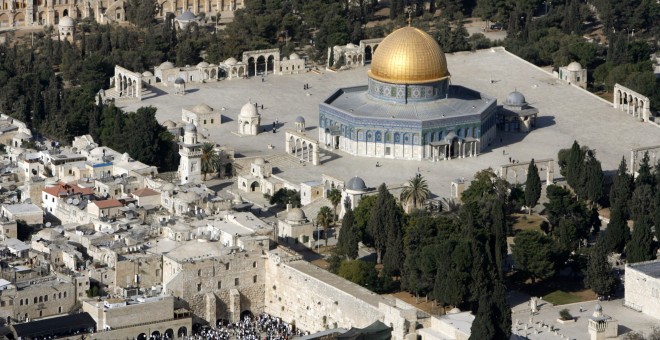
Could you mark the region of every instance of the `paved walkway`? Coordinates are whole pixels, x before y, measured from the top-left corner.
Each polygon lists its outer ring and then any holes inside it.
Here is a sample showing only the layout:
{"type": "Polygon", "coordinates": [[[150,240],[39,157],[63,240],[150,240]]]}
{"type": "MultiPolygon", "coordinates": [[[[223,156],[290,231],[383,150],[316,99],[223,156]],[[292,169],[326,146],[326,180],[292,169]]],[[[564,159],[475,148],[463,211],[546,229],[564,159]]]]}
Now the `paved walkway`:
{"type": "MultiPolygon", "coordinates": [[[[477,171],[490,167],[496,168],[508,162],[509,157],[524,162],[532,159],[555,158],[559,149],[570,147],[574,139],[596,151],[605,171],[615,171],[622,156],[629,157],[631,148],[660,144],[660,128],[651,124],[646,124],[613,108],[610,104],[585,91],[561,82],[542,70],[500,49],[474,51],[446,55],[453,83],[466,86],[495,97],[501,103],[511,91],[518,90],[526,96],[528,102],[540,110],[538,129],[528,134],[502,134],[502,143],[498,139],[480,157],[438,162],[389,160],[356,157],[340,153],[318,166],[283,168],[278,176],[297,182],[320,180],[322,173],[347,180],[354,176],[363,176],[368,186],[375,187],[384,182],[391,186],[404,183],[419,170],[427,180],[431,191],[438,196],[449,196],[451,180],[458,178],[471,179],[477,171]],[[375,167],[376,161],[380,161],[381,167],[375,167]]],[[[166,94],[128,105],[125,109],[134,110],[141,106],[151,105],[158,108],[157,118],[161,122],[168,119],[179,122],[182,107],[205,103],[223,112],[223,126],[199,131],[218,143],[234,147],[238,157],[250,157],[280,154],[284,151],[284,130],[293,129],[296,116],[304,116],[307,124],[307,135],[318,139],[318,104],[336,89],[343,86],[367,84],[366,67],[337,73],[325,71],[283,76],[267,75],[263,83],[259,77],[189,85],[190,92],[184,96],[166,94]],[[261,124],[268,130],[256,136],[241,137],[233,133],[237,128],[237,117],[241,108],[249,100],[264,105],[261,124]],[[275,134],[269,129],[276,120],[280,123],[275,134]],[[303,84],[309,84],[310,90],[303,90],[303,84]],[[268,149],[270,143],[275,149],[268,149]]],[[[172,92],[170,88],[161,87],[165,92],[172,92]]]]}

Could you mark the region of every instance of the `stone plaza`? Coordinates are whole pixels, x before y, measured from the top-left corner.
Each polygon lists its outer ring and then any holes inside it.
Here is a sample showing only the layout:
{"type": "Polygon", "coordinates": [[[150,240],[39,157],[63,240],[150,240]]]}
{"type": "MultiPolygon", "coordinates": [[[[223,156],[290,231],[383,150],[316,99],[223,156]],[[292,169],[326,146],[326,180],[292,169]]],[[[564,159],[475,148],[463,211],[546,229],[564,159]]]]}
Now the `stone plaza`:
{"type": "MultiPolygon", "coordinates": [[[[162,122],[167,120],[180,121],[182,108],[204,103],[219,111],[223,117],[222,125],[200,129],[199,133],[213,142],[234,147],[238,161],[242,157],[277,158],[278,176],[295,183],[321,179],[322,173],[347,180],[357,174],[365,179],[368,186],[375,187],[382,183],[394,186],[404,183],[418,171],[428,180],[430,190],[437,196],[449,197],[451,180],[459,178],[469,180],[477,171],[490,167],[497,170],[511,160],[525,162],[533,158],[538,159],[556,158],[558,151],[571,145],[574,140],[595,150],[604,170],[613,171],[624,155],[629,160],[631,149],[660,144],[660,127],[652,123],[643,123],[638,119],[613,108],[612,104],[580,88],[565,83],[539,68],[500,48],[447,54],[448,67],[452,75],[452,82],[475,89],[495,98],[501,103],[511,91],[521,92],[529,103],[539,110],[537,129],[528,133],[511,133],[499,132],[495,141],[484,149],[479,157],[437,162],[364,158],[349,155],[340,151],[321,149],[321,166],[301,166],[295,157],[285,155],[285,130],[295,130],[295,117],[302,116],[306,121],[306,134],[311,137],[318,136],[318,119],[319,103],[338,88],[365,84],[368,66],[340,72],[317,70],[295,75],[257,77],[193,85],[184,96],[167,95],[172,89],[157,86],[156,95],[145,98],[140,102],[128,103],[122,108],[132,111],[142,106],[153,106],[158,109],[157,118],[162,122]],[[262,132],[255,136],[239,136],[236,122],[242,106],[251,101],[260,108],[262,132]]],[[[517,181],[524,182],[522,175],[517,181]]]]}

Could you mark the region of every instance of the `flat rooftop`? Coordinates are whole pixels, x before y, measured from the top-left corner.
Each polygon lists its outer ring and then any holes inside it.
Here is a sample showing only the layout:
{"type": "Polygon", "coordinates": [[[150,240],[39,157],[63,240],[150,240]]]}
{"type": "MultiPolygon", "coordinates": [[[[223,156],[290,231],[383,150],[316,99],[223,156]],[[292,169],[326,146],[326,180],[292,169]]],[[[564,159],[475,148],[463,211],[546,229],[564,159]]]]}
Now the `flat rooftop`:
{"type": "Polygon", "coordinates": [[[645,274],[654,278],[660,278],[660,260],[654,260],[656,261],[651,261],[640,263],[628,265],[626,269],[633,269],[645,274]]]}
{"type": "MultiPolygon", "coordinates": [[[[381,183],[401,185],[419,171],[425,178],[432,192],[439,196],[449,196],[452,179],[461,178],[470,181],[476,172],[489,167],[496,169],[509,162],[509,158],[523,162],[533,159],[556,158],[558,150],[570,147],[574,140],[595,150],[604,171],[615,171],[622,157],[629,159],[631,149],[645,146],[660,145],[660,128],[650,123],[642,123],[637,119],[613,108],[612,104],[582,89],[566,84],[545,71],[500,48],[446,54],[453,84],[467,87],[503,102],[509,93],[516,90],[524,94],[528,103],[539,110],[538,128],[530,133],[498,133],[498,138],[478,157],[437,162],[363,158],[340,152],[332,153],[322,149],[320,166],[301,166],[298,162],[285,161],[285,129],[295,130],[295,118],[302,115],[306,122],[306,134],[312,138],[318,138],[319,104],[339,89],[367,84],[367,67],[338,72],[323,71],[291,75],[267,75],[263,83],[260,77],[209,82],[203,84],[189,83],[186,88],[195,89],[182,96],[166,94],[149,97],[142,101],[128,104],[122,108],[131,111],[150,104],[158,109],[156,116],[161,123],[166,120],[181,121],[181,108],[210,102],[224,116],[222,125],[199,128],[200,142],[209,141],[232,146],[236,152],[236,157],[264,157],[280,171],[277,175],[300,183],[320,179],[323,174],[346,181],[356,175],[361,176],[369,187],[376,187],[381,183]],[[234,133],[238,130],[237,117],[241,108],[249,100],[258,103],[262,126],[267,131],[256,136],[240,136],[234,133]],[[272,132],[271,125],[278,120],[277,133],[272,132]],[[303,90],[304,84],[309,84],[309,90],[303,90]],[[376,161],[380,163],[381,167],[375,167],[376,161]]],[[[159,84],[157,88],[167,94],[174,90],[159,84]]],[[[554,174],[560,174],[557,167],[554,174]]]]}

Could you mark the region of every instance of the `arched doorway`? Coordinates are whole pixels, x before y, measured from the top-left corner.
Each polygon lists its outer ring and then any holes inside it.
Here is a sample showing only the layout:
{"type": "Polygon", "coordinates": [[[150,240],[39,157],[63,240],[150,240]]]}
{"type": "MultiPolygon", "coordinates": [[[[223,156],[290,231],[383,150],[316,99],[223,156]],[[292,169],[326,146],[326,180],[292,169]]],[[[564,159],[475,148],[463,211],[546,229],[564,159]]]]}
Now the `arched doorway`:
{"type": "Polygon", "coordinates": [[[252,320],[254,320],[254,316],[252,312],[250,310],[246,310],[242,312],[241,311],[240,318],[242,320],[244,320],[249,317],[252,320]]]}
{"type": "Polygon", "coordinates": [[[250,186],[250,191],[253,192],[257,191],[260,187],[260,186],[258,181],[254,181],[250,186]]]}
{"type": "Polygon", "coordinates": [[[256,61],[257,75],[262,75],[265,73],[266,69],[266,60],[264,56],[259,56],[256,61]]]}
{"type": "Polygon", "coordinates": [[[147,335],[145,333],[141,333],[137,336],[137,340],[147,340],[147,335]]]}
{"type": "Polygon", "coordinates": [[[174,337],[174,333],[173,329],[170,328],[165,331],[164,334],[163,334],[166,339],[173,339],[174,337]]]}
{"type": "Polygon", "coordinates": [[[183,337],[188,335],[187,332],[187,328],[184,326],[183,326],[178,329],[177,334],[178,337],[183,337]]]}
{"type": "Polygon", "coordinates": [[[267,60],[267,72],[272,73],[274,69],[274,56],[270,55],[267,60]]]}

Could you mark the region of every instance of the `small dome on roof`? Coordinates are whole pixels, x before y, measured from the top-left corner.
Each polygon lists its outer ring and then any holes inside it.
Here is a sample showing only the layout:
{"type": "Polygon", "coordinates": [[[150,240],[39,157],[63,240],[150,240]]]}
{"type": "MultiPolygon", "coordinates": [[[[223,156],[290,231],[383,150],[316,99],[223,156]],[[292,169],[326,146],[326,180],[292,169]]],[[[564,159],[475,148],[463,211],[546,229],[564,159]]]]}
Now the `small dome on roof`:
{"type": "Polygon", "coordinates": [[[580,63],[576,61],[573,62],[572,62],[567,66],[567,70],[570,71],[581,71],[582,69],[582,67],[580,63]]]}
{"type": "Polygon", "coordinates": [[[259,116],[259,114],[255,104],[249,102],[243,106],[240,112],[240,113],[239,117],[246,118],[251,118],[259,116]]]}
{"type": "Polygon", "coordinates": [[[292,53],[291,55],[290,53],[289,59],[292,60],[296,60],[300,59],[299,55],[296,53],[292,53]]]}
{"type": "Polygon", "coordinates": [[[448,310],[447,314],[454,314],[461,313],[461,310],[459,308],[456,307],[452,308],[449,312],[448,310]]]}
{"type": "Polygon", "coordinates": [[[306,216],[303,210],[299,208],[292,208],[287,214],[287,220],[292,221],[302,221],[306,220],[306,216]]]}
{"type": "Polygon", "coordinates": [[[231,57],[227,59],[226,59],[224,63],[227,65],[234,65],[238,62],[237,61],[235,58],[231,57]]]}
{"type": "Polygon", "coordinates": [[[305,121],[304,117],[300,116],[299,116],[295,118],[295,122],[298,123],[305,123],[305,121]]]}
{"type": "Polygon", "coordinates": [[[526,104],[526,102],[525,98],[523,94],[517,91],[516,91],[509,93],[509,94],[506,99],[505,103],[506,105],[517,106],[522,106],[526,104]]]}
{"type": "Polygon", "coordinates": [[[142,73],[142,76],[145,77],[149,77],[153,76],[153,73],[149,71],[146,71],[142,73]]]}
{"type": "Polygon", "coordinates": [[[189,123],[185,125],[184,130],[186,132],[193,132],[193,133],[197,131],[195,124],[189,123]]]}
{"type": "Polygon", "coordinates": [[[174,19],[181,21],[190,21],[195,20],[198,18],[190,11],[186,11],[174,19]]]}
{"type": "Polygon", "coordinates": [[[74,20],[70,17],[69,16],[65,16],[60,19],[58,25],[60,27],[71,27],[75,26],[74,20]]]}
{"type": "Polygon", "coordinates": [[[201,67],[204,68],[209,66],[209,64],[208,63],[203,61],[204,62],[199,62],[201,63],[197,64],[197,67],[201,67]]]}
{"type": "Polygon", "coordinates": [[[255,159],[254,162],[255,165],[264,165],[265,163],[265,162],[264,158],[260,157],[259,157],[255,159]]]}
{"type": "Polygon", "coordinates": [[[185,84],[185,80],[181,77],[179,77],[173,82],[176,84],[185,84]]]}
{"type": "Polygon", "coordinates": [[[164,62],[159,66],[161,70],[165,70],[174,68],[174,64],[168,61],[164,62]]]}
{"type": "Polygon", "coordinates": [[[170,120],[167,120],[162,123],[163,126],[169,129],[176,128],[176,123],[170,120]]]}
{"type": "Polygon", "coordinates": [[[213,108],[212,108],[206,104],[199,104],[195,106],[190,110],[196,113],[211,113],[213,112],[213,108]]]}
{"type": "Polygon", "coordinates": [[[346,188],[350,190],[363,191],[367,189],[367,187],[363,179],[357,176],[352,178],[347,182],[346,188]]]}

